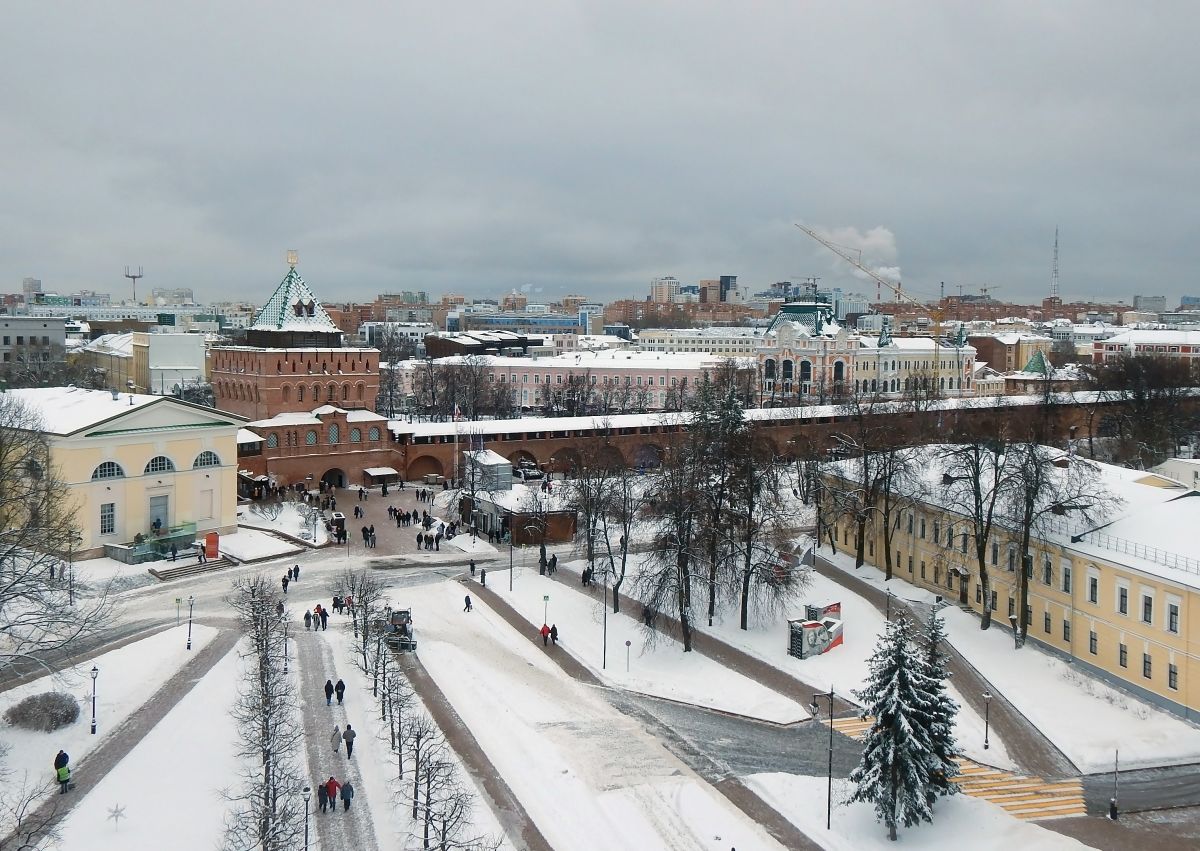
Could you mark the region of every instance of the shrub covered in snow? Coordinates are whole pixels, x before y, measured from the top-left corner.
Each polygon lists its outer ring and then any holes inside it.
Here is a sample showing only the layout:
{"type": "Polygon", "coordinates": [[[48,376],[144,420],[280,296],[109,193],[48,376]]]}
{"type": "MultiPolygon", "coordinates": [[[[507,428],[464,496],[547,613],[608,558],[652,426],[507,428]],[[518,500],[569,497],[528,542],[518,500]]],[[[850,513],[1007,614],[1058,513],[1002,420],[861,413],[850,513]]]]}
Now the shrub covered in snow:
{"type": "Polygon", "coordinates": [[[64,692],[44,692],[26,698],[8,709],[3,717],[12,726],[45,732],[52,732],[76,721],[79,716],[79,705],[74,696],[64,692]]]}

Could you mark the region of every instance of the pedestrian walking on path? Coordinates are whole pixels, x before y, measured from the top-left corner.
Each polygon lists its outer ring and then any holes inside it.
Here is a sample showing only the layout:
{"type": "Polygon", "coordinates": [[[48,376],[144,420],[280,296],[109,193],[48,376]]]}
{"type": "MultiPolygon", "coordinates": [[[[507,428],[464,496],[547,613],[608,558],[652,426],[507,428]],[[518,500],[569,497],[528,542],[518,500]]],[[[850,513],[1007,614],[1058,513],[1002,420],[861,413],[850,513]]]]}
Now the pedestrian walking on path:
{"type": "Polygon", "coordinates": [[[173,542],[170,549],[171,555],[171,561],[175,562],[177,558],[177,545],[173,542]]]}
{"type": "Polygon", "coordinates": [[[340,752],[340,748],[342,739],[342,732],[339,726],[336,724],[330,738],[331,744],[335,752],[336,753],[340,752]]]}
{"type": "Polygon", "coordinates": [[[548,640],[551,633],[550,627],[544,623],[539,632],[543,639],[544,646],[548,644],[548,640]]]}
{"type": "Polygon", "coordinates": [[[343,680],[339,679],[335,685],[335,689],[338,705],[342,705],[344,694],[346,687],[343,680]]]}
{"type": "Polygon", "coordinates": [[[348,780],[342,785],[341,792],[341,797],[343,804],[343,811],[349,810],[354,794],[354,789],[351,782],[348,780]]]}
{"type": "Polygon", "coordinates": [[[328,801],[328,793],[326,783],[319,783],[317,787],[318,800],[320,811],[323,812],[327,811],[328,801]]]}
{"type": "Polygon", "coordinates": [[[310,629],[312,625],[313,617],[311,611],[307,610],[306,611],[304,616],[304,620],[306,631],[310,629]]]}
{"type": "Polygon", "coordinates": [[[352,757],[353,743],[357,735],[357,733],[352,728],[350,724],[347,724],[346,728],[342,735],[346,744],[347,758],[352,757]]]}
{"type": "Polygon", "coordinates": [[[70,787],[71,770],[66,764],[56,769],[56,779],[60,786],[60,794],[66,794],[70,787]]]}
{"type": "Polygon", "coordinates": [[[293,581],[298,581],[300,574],[300,565],[296,564],[292,570],[292,577],[293,581]]]}
{"type": "Polygon", "coordinates": [[[325,788],[327,793],[330,805],[330,812],[336,811],[336,803],[339,789],[341,788],[341,784],[331,775],[325,784],[325,788]]]}
{"type": "Polygon", "coordinates": [[[473,606],[472,601],[470,595],[465,595],[464,600],[464,612],[469,612],[473,610],[473,606]]]}
{"type": "Polygon", "coordinates": [[[322,630],[327,630],[328,613],[326,609],[322,606],[320,609],[320,621],[322,630]]]}
{"type": "Polygon", "coordinates": [[[469,562],[470,566],[470,572],[473,579],[476,575],[476,565],[473,559],[469,562]]]}
{"type": "Polygon", "coordinates": [[[486,587],[486,569],[480,569],[480,580],[481,586],[486,587]]]}
{"type": "Polygon", "coordinates": [[[334,686],[331,680],[328,679],[324,687],[324,692],[327,699],[327,705],[332,705],[332,698],[334,691],[334,686]]]}
{"type": "Polygon", "coordinates": [[[54,760],[54,769],[57,770],[69,764],[69,756],[65,751],[60,749],[54,760]]]}
{"type": "Polygon", "coordinates": [[[559,634],[558,630],[556,625],[552,625],[550,629],[550,636],[552,641],[554,645],[557,645],[559,634]]]}
{"type": "Polygon", "coordinates": [[[281,580],[282,588],[284,593],[286,594],[288,590],[288,586],[290,581],[290,571],[289,574],[284,576],[281,580]]]}

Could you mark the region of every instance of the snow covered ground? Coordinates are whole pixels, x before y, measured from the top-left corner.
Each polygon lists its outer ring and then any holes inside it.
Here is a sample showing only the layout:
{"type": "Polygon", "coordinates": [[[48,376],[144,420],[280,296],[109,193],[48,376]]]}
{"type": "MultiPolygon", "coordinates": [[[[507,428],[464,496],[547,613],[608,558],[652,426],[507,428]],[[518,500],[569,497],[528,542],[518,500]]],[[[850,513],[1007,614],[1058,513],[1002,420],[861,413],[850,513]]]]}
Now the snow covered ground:
{"type": "Polygon", "coordinates": [[[252,561],[301,552],[303,548],[291,542],[257,529],[240,529],[236,534],[223,536],[220,541],[220,549],[222,553],[230,555],[240,561],[252,561]]]}
{"type": "Polygon", "coordinates": [[[602,695],[567,678],[542,649],[518,637],[499,616],[480,603],[471,614],[462,612],[462,586],[449,584],[407,589],[391,603],[413,608],[421,659],[552,846],[558,848],[602,847],[609,851],[659,849],[722,851],[734,846],[741,851],[782,847],[712,789],[636,723],[611,707],[602,695]]]}
{"type": "MultiPolygon", "coordinates": [[[[279,516],[273,520],[251,509],[250,505],[240,505],[237,510],[237,521],[239,526],[249,527],[269,531],[278,531],[306,541],[312,539],[312,526],[304,521],[298,509],[298,503],[286,502],[282,504],[279,516]]],[[[320,546],[328,542],[328,535],[323,523],[317,522],[315,545],[320,546]]]]}
{"type": "Polygon", "coordinates": [[[973,851],[1064,851],[1089,847],[1076,841],[1033,824],[1015,819],[993,804],[960,794],[938,800],[932,821],[913,828],[899,828],[897,842],[888,841],[886,826],[876,820],[873,806],[864,803],[842,804],[854,787],[847,781],[834,780],[832,830],[825,829],[827,790],[826,779],[774,773],[751,775],[745,779],[748,785],[811,838],[830,851],[882,851],[899,847],[919,848],[923,851],[958,851],[967,847],[973,851]]]}
{"type": "MultiPolygon", "coordinates": [[[[1115,750],[1119,748],[1121,766],[1129,768],[1200,762],[1200,729],[1089,675],[1086,671],[1029,643],[1019,651],[1014,650],[1011,632],[997,626],[985,631],[979,629],[979,618],[950,605],[942,610],[951,643],[974,667],[1085,774],[1111,770],[1115,750]]],[[[866,565],[855,571],[852,557],[840,552],[831,562],[862,580],[884,587],[882,571],[866,565]]],[[[933,595],[894,576],[888,585],[902,597],[932,602],[933,595]]],[[[821,556],[830,557],[827,548],[821,556]]]]}
{"type": "Polygon", "coordinates": [[[216,636],[218,630],[198,624],[192,626],[192,651],[186,649],[187,624],[183,624],[80,663],[55,675],[49,675],[0,693],[0,714],[26,697],[48,691],[65,691],[75,696],[80,706],[80,715],[72,725],[50,733],[20,729],[5,724],[0,727],[0,747],[9,748],[5,767],[13,771],[18,779],[26,771],[35,782],[53,779],[52,761],[59,748],[66,750],[75,765],[152,696],[185,663],[216,636]],[[96,687],[97,735],[90,734],[92,681],[89,672],[94,665],[99,671],[96,687]]]}
{"type": "MultiPolygon", "coordinates": [[[[238,765],[235,749],[238,733],[230,713],[219,711],[233,702],[240,676],[236,649],[219,661],[186,697],[93,789],[75,805],[62,824],[62,847],[111,851],[168,846],[179,851],[205,851],[220,846],[224,805],[219,792],[234,782],[238,765]],[[125,817],[116,825],[108,816],[114,806],[124,807],[125,817]]],[[[69,748],[74,765],[78,754],[69,748]]]]}
{"type": "Polygon", "coordinates": [[[158,580],[150,575],[147,568],[160,566],[163,562],[154,562],[138,565],[131,565],[106,557],[74,562],[74,568],[76,581],[97,586],[112,583],[110,587],[112,591],[121,591],[148,585],[157,584],[158,580]]]}
{"type": "Polygon", "coordinates": [[[469,533],[460,533],[452,539],[443,541],[443,546],[457,549],[463,552],[484,557],[495,557],[499,552],[497,547],[487,542],[486,536],[477,536],[473,539],[469,533]]]}
{"type": "Polygon", "coordinates": [[[563,647],[608,683],[629,690],[778,723],[791,723],[809,718],[809,713],[799,704],[698,653],[683,653],[682,644],[666,636],[659,636],[653,645],[647,645],[639,621],[623,613],[607,613],[607,667],[602,670],[604,619],[599,600],[531,570],[514,577],[514,592],[508,592],[507,572],[497,572],[488,587],[506,599],[531,625],[531,633],[539,629],[545,617],[558,626],[563,647]],[[629,671],[626,671],[626,641],[631,641],[629,671]]]}

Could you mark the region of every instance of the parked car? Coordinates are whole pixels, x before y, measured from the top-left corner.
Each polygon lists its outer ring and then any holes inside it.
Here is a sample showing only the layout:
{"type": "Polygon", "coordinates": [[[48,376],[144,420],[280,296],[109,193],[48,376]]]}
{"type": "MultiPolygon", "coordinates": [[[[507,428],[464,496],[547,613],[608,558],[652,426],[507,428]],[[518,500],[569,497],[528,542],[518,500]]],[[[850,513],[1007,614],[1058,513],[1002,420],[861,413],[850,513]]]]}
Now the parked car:
{"type": "Polygon", "coordinates": [[[536,480],[544,477],[544,472],[529,462],[525,462],[513,467],[513,476],[522,480],[536,480]]]}

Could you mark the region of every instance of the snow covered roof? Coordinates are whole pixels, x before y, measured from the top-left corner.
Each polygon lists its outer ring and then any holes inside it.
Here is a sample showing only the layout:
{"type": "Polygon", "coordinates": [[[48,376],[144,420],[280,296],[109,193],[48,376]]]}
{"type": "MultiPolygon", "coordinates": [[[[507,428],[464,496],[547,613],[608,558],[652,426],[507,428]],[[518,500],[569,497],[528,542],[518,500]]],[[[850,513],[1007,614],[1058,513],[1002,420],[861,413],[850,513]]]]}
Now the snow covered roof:
{"type": "Polygon", "coordinates": [[[115,400],[110,390],[92,390],[69,386],[10,390],[5,394],[21,401],[30,412],[41,418],[43,433],[66,436],[153,405],[173,405],[206,412],[215,418],[228,419],[230,423],[243,421],[238,416],[205,408],[167,396],[119,392],[115,400]]]}
{"type": "Polygon", "coordinates": [[[264,307],[249,330],[316,332],[341,333],[335,324],[293,265],[264,307]]]}
{"type": "Polygon", "coordinates": [[[104,334],[82,346],[81,350],[122,357],[132,357],[132,332],[104,334]]]}
{"type": "Polygon", "coordinates": [[[240,428],[237,433],[236,440],[237,444],[241,445],[250,444],[254,444],[263,442],[263,438],[255,433],[246,428],[240,428]]]}
{"type": "Polygon", "coordinates": [[[279,427],[293,425],[314,425],[321,424],[320,416],[327,416],[333,414],[344,414],[348,422],[385,422],[386,418],[369,410],[361,409],[345,409],[326,404],[316,408],[309,412],[282,412],[269,419],[260,420],[249,423],[250,427],[259,428],[279,427]]]}
{"type": "Polygon", "coordinates": [[[493,450],[487,449],[473,450],[464,451],[463,455],[481,466],[510,466],[513,464],[508,459],[493,450]]]}
{"type": "MultiPolygon", "coordinates": [[[[559,367],[606,370],[637,369],[696,369],[715,368],[728,359],[707,353],[652,352],[629,349],[595,349],[568,352],[563,354],[536,358],[487,355],[474,356],[476,362],[500,369],[534,369],[559,367]]],[[[463,356],[450,356],[434,360],[434,364],[457,364],[465,362],[463,356]]],[[[397,365],[412,370],[423,367],[425,362],[409,360],[397,365]]]]}
{"type": "Polygon", "coordinates": [[[571,511],[565,488],[559,486],[549,493],[541,491],[540,486],[533,487],[519,483],[513,483],[511,490],[505,490],[480,494],[480,499],[485,502],[489,502],[501,509],[516,514],[533,514],[543,510],[550,512],[571,511]]]}
{"type": "Polygon", "coordinates": [[[283,427],[293,425],[321,425],[321,420],[310,412],[282,412],[271,418],[251,422],[246,425],[252,428],[262,428],[283,427]]]}
{"type": "Polygon", "coordinates": [[[1107,345],[1200,345],[1200,331],[1190,331],[1168,330],[1132,330],[1110,337],[1102,342],[1107,345]]]}

